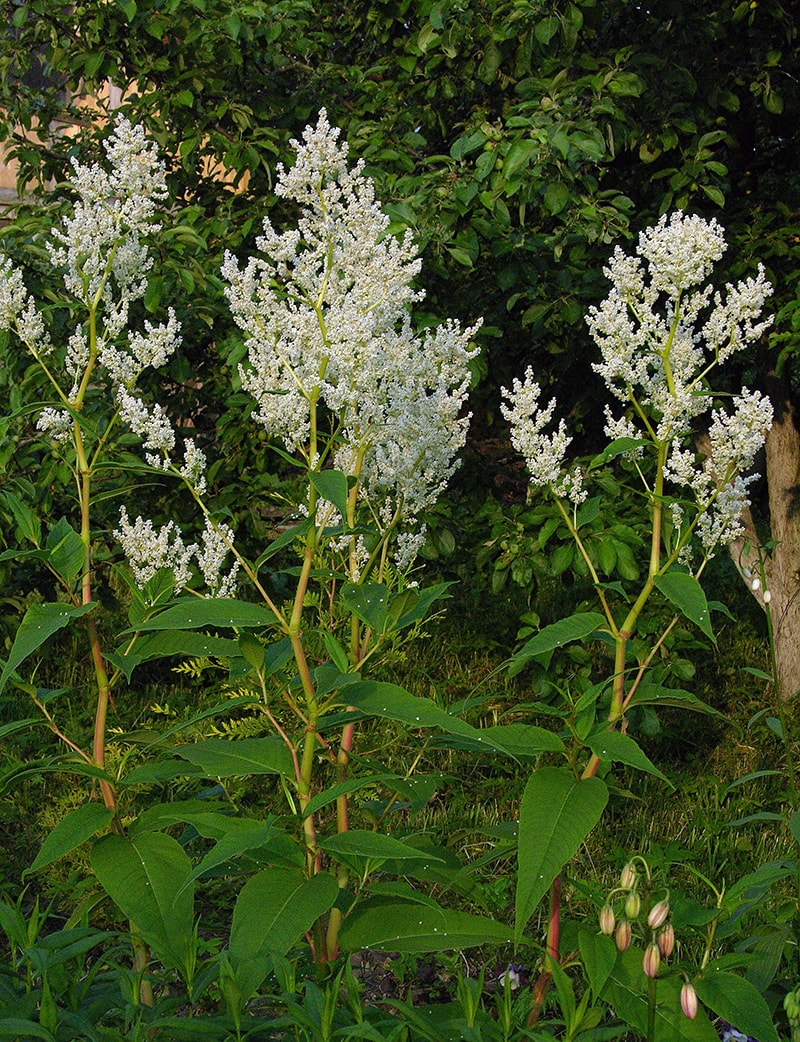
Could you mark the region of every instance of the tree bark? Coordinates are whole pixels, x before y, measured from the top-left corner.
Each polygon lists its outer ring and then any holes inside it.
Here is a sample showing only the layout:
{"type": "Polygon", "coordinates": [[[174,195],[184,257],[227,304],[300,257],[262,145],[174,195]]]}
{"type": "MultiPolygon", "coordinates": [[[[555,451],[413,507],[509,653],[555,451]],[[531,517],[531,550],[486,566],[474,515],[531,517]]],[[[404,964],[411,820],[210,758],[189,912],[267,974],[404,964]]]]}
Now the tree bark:
{"type": "Polygon", "coordinates": [[[769,375],[767,389],[775,411],[774,421],[765,444],[765,472],[768,489],[770,551],[762,545],[750,509],[743,514],[744,533],[729,547],[733,562],[762,608],[771,613],[776,664],[774,681],[781,698],[787,701],[800,691],[800,485],[800,440],[787,382],[774,374],[769,375]],[[754,590],[753,581],[763,571],[765,583],[754,590]],[[769,603],[764,600],[765,590],[769,590],[769,603]]]}

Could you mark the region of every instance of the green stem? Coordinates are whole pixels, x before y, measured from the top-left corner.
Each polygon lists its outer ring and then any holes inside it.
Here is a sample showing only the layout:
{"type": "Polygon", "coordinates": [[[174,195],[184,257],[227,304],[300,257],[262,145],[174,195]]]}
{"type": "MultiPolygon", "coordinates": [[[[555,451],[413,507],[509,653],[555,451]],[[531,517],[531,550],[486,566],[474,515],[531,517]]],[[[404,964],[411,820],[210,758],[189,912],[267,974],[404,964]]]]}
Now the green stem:
{"type": "Polygon", "coordinates": [[[656,998],[657,982],[656,977],[648,977],[648,987],[647,1002],[648,1006],[647,1017],[647,1042],[654,1042],[655,1031],[656,998]]]}

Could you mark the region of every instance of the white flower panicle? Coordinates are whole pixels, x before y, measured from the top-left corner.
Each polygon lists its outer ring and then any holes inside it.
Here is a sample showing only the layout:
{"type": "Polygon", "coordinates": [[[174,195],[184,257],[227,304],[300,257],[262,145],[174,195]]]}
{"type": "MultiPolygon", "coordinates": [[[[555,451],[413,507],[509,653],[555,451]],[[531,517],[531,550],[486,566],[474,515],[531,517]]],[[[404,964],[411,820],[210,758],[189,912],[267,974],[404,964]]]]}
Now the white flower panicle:
{"type": "Polygon", "coordinates": [[[291,450],[306,451],[311,433],[311,410],[321,405],[340,427],[342,441],[334,462],[363,459],[362,492],[374,499],[388,494],[400,504],[408,524],[437,497],[457,466],[456,454],[464,444],[469,417],[462,415],[469,382],[469,362],[478,353],[469,344],[479,326],[464,330],[451,321],[419,338],[410,327],[409,307],[423,295],[411,285],[421,266],[409,231],[400,241],[389,233],[389,221],[375,197],[373,183],[363,175],[363,162],[348,167],[346,143],[339,143],[339,130],[331,127],[323,110],[315,127],[306,127],[291,170],[279,166],[276,193],[298,204],[301,211],[297,228],[279,234],[267,218],[256,244],[260,254],[242,266],[228,253],[222,270],[232,314],[248,338],[248,365],[241,368],[242,385],[257,401],[256,419],[291,450]]]}
{"type": "Polygon", "coordinates": [[[157,206],[167,195],[164,165],[158,160],[156,143],[147,143],[143,127],[134,126],[120,117],[104,146],[110,169],[97,164],[86,166],[73,158],[73,184],[78,196],[71,216],[65,218],[61,229],[54,232],[55,244],[47,244],[54,266],[64,269],[65,284],[72,296],[91,307],[99,293],[108,304],[113,300],[111,273],[119,296],[126,301],[135,300],[145,294],[146,274],[152,263],[141,237],[156,229],[153,220],[157,206]]]}
{"type": "Polygon", "coordinates": [[[223,563],[233,544],[233,531],[223,523],[213,523],[207,518],[201,542],[185,545],[180,527],[171,521],[156,531],[152,522],[139,516],[131,524],[126,508],[121,507],[119,528],[114,532],[131,566],[136,584],[142,589],[162,568],[173,571],[175,592],[179,592],[190,583],[193,575],[192,564],[194,560],[213,598],[234,596],[239,568],[238,560],[226,574],[223,570],[223,563]]]}
{"type": "MultiPolygon", "coordinates": [[[[756,276],[726,287],[724,294],[702,285],[725,250],[724,232],[717,222],[677,213],[641,233],[635,257],[628,256],[617,247],[605,271],[613,286],[602,305],[590,308],[586,319],[592,336],[600,349],[603,361],[593,366],[616,397],[629,406],[634,417],[647,417],[640,426],[627,416],[617,420],[607,406],[605,432],[610,441],[623,437],[649,441],[667,452],[663,475],[673,483],[690,488],[696,504],[696,529],[707,555],[717,543],[731,540],[739,533],[741,513],[754,475],[742,476],[750,469],[772,423],[772,407],[764,396],[744,388],[730,411],[714,410],[709,433],[711,455],[703,460],[689,447],[696,418],[711,408],[714,394],[706,387],[709,371],[758,339],[771,324],[772,316],[762,317],[764,305],[772,291],[761,265],[756,276]]],[[[528,369],[524,382],[514,381],[513,390],[503,392],[510,403],[501,407],[511,426],[511,441],[527,460],[532,484],[547,487],[576,504],[585,496],[579,474],[563,475],[564,454],[569,441],[562,419],[555,433],[543,433],[553,416],[555,403],[539,406],[540,390],[528,369]]],[[[678,531],[690,522],[683,511],[672,517],[678,531]]],[[[628,455],[641,459],[641,448],[628,455]]]]}
{"type": "Polygon", "coordinates": [[[557,404],[553,398],[545,408],[539,405],[541,386],[534,380],[532,367],[527,367],[523,382],[514,378],[511,390],[503,388],[502,393],[509,403],[501,403],[501,413],[511,426],[511,440],[515,449],[526,459],[532,485],[543,487],[556,486],[560,481],[566,450],[573,439],[567,435],[565,420],[561,419],[555,432],[550,434],[542,433],[552,419],[557,404]]]}

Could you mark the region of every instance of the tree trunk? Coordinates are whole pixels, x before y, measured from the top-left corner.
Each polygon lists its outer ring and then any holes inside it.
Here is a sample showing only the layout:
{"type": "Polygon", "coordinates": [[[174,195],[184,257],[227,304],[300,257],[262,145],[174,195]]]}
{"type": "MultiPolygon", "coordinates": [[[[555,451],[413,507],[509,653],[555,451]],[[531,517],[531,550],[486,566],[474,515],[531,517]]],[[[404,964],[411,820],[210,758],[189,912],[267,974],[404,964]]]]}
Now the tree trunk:
{"type": "Polygon", "coordinates": [[[749,508],[743,517],[745,532],[730,546],[731,558],[759,604],[771,614],[775,649],[776,669],[775,683],[782,699],[789,700],[800,690],[800,485],[800,439],[787,383],[771,373],[767,387],[776,414],[765,445],[771,548],[769,555],[761,543],[749,508]],[[753,580],[759,576],[762,566],[766,586],[753,589],[753,580]],[[770,591],[768,604],[764,599],[765,590],[770,591]]]}

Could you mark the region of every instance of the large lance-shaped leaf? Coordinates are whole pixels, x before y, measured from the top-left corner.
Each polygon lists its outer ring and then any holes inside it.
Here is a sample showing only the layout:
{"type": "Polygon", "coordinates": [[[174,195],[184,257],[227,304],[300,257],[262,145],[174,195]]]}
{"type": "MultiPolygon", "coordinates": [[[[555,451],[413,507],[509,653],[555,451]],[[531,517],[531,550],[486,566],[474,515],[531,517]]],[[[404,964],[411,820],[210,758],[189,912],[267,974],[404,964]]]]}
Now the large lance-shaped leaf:
{"type": "Polygon", "coordinates": [[[108,825],[112,818],[112,813],[102,804],[88,801],[67,814],[48,835],[34,861],[26,873],[35,872],[70,852],[108,825]]]}
{"type": "Polygon", "coordinates": [[[762,1042],[778,1042],[778,1036],[766,1002],[751,982],[735,974],[710,968],[704,976],[695,981],[695,987],[700,1001],[716,1014],[735,1026],[737,1030],[762,1042]]]}
{"type": "Polygon", "coordinates": [[[482,731],[440,708],[430,699],[417,697],[395,684],[367,680],[348,685],[345,696],[348,704],[368,716],[376,716],[401,722],[414,728],[436,727],[450,734],[460,735],[474,740],[479,747],[492,751],[498,750],[509,755],[514,755],[496,738],[490,741],[485,738],[482,731]]]}
{"type": "Polygon", "coordinates": [[[697,625],[712,641],[716,641],[711,625],[709,609],[705,594],[698,580],[688,573],[675,571],[670,571],[662,575],[655,576],[653,581],[657,589],[689,619],[697,625]]]}
{"type": "Polygon", "coordinates": [[[526,785],[520,810],[518,842],[518,877],[515,908],[515,941],[519,943],[525,927],[539,902],[563,867],[573,856],[601,816],[608,799],[608,790],[599,778],[577,779],[569,770],[555,767],[544,767],[534,773],[526,785]]]}
{"type": "Polygon", "coordinates": [[[653,774],[671,786],[671,782],[650,760],[635,741],[628,735],[618,731],[611,731],[604,724],[602,729],[586,739],[586,743],[593,753],[602,760],[613,762],[620,762],[646,772],[653,774]]]}
{"type": "Polygon", "coordinates": [[[276,619],[273,613],[263,605],[226,598],[199,599],[192,597],[174,604],[170,607],[126,632],[192,629],[210,627],[231,628],[262,628],[276,625],[276,619]]]}
{"type": "MultiPolygon", "coordinates": [[[[647,985],[642,970],[642,950],[632,946],[626,952],[618,954],[616,963],[602,992],[602,999],[614,1007],[619,1017],[637,1030],[643,1038],[647,1036],[648,1020],[647,985]]],[[[682,1014],[680,1003],[681,978],[676,975],[656,978],[656,1001],[653,1042],[719,1042],[719,1037],[702,1007],[692,1021],[682,1014]]]]}
{"type": "Polygon", "coordinates": [[[372,949],[410,953],[423,953],[465,948],[488,943],[506,943],[511,941],[513,936],[510,928],[499,922],[468,913],[424,906],[417,902],[402,902],[377,898],[362,902],[346,920],[340,933],[340,942],[343,950],[372,949]]]}
{"type": "Polygon", "coordinates": [[[366,830],[351,830],[318,840],[319,846],[347,864],[362,864],[366,860],[373,862],[383,862],[390,859],[403,861],[410,860],[441,861],[442,859],[428,852],[419,849],[387,835],[366,830]]]}
{"type": "Polygon", "coordinates": [[[339,893],[337,880],[328,873],[318,873],[309,880],[298,870],[270,868],[252,877],[241,890],[234,909],[230,941],[230,953],[237,984],[244,1002],[252,995],[262,982],[269,969],[269,956],[274,954],[284,955],[313,925],[316,920],[331,908],[339,893]]]}
{"type": "Polygon", "coordinates": [[[106,655],[107,659],[117,668],[121,670],[129,682],[135,668],[142,663],[157,658],[181,655],[191,657],[212,657],[231,658],[240,652],[236,641],[220,637],[197,633],[193,631],[167,630],[145,635],[138,640],[130,651],[125,651],[126,646],[106,655]]]}
{"type": "Polygon", "coordinates": [[[193,938],[193,885],[184,886],[192,868],[190,860],[178,842],[168,835],[160,833],[145,833],[129,839],[113,834],[104,837],[95,844],[91,857],[92,866],[102,886],[126,917],[131,921],[168,968],[176,968],[186,974],[187,956],[193,938]]]}
{"type": "Polygon", "coordinates": [[[58,603],[39,604],[30,607],[23,618],[15,637],[8,659],[0,676],[0,692],[3,689],[9,678],[21,663],[42,645],[56,632],[95,607],[93,603],[75,607],[58,603]]]}
{"type": "Polygon", "coordinates": [[[597,630],[607,626],[607,621],[604,616],[596,612],[585,612],[576,614],[546,627],[534,636],[512,657],[508,673],[513,676],[519,673],[532,658],[549,652],[568,643],[582,639],[597,630]]]}
{"type": "Polygon", "coordinates": [[[244,777],[249,775],[270,774],[289,775],[293,773],[291,754],[280,739],[272,737],[230,740],[224,739],[210,739],[193,744],[188,744],[175,750],[175,754],[197,766],[210,778],[244,777]]]}

